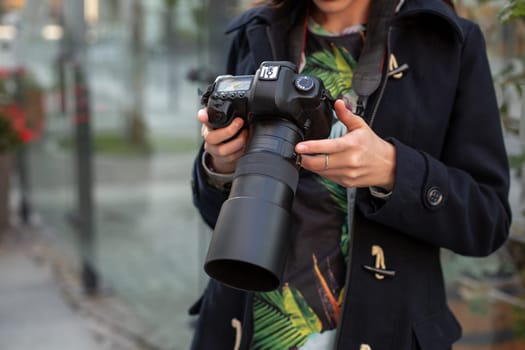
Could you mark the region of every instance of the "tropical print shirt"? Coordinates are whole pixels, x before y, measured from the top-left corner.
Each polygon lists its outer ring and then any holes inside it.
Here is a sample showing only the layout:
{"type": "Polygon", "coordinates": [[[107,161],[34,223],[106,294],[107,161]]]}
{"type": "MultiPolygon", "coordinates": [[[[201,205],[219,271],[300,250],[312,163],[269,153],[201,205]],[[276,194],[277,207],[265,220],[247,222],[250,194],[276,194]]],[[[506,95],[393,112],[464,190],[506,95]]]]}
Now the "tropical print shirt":
{"type": "MultiPolygon", "coordinates": [[[[281,288],[275,291],[262,293],[255,293],[253,307],[253,333],[251,350],[332,350],[344,292],[344,283],[349,239],[348,235],[346,189],[326,179],[302,169],[292,211],[293,221],[291,233],[293,242],[285,271],[284,282],[281,288]]],[[[333,97],[344,99],[348,107],[354,109],[356,98],[351,86],[352,74],[363,44],[365,27],[355,26],[335,35],[327,32],[320,26],[310,19],[308,23],[308,31],[300,69],[302,73],[321,78],[333,97]]],[[[346,127],[334,115],[331,137],[339,137],[346,133],[346,127]]]]}

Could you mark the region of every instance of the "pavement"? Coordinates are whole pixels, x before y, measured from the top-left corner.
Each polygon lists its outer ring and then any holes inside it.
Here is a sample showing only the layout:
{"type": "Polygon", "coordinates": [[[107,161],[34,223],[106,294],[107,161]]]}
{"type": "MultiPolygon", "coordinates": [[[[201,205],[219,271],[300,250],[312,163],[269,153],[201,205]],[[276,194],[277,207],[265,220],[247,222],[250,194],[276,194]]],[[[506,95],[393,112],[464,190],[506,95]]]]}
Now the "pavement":
{"type": "MultiPolygon", "coordinates": [[[[30,157],[32,169],[39,169],[33,173],[31,193],[31,225],[25,226],[17,222],[17,215],[11,215],[12,229],[4,234],[0,242],[0,350],[34,348],[15,345],[6,327],[16,330],[33,327],[21,333],[37,344],[39,349],[76,350],[90,349],[155,350],[187,350],[191,342],[194,318],[189,316],[187,310],[199,296],[205,284],[202,262],[209,233],[203,226],[192,206],[189,179],[193,154],[157,155],[150,157],[96,157],[94,163],[97,175],[97,182],[93,189],[97,204],[96,217],[96,256],[93,262],[99,275],[102,291],[97,297],[87,297],[83,292],[80,280],[80,251],[78,234],[68,219],[75,207],[74,175],[70,165],[73,161],[69,154],[40,146],[30,157]],[[37,307],[26,308],[29,313],[19,320],[15,313],[22,312],[24,308],[14,306],[12,295],[25,295],[18,289],[24,289],[35,301],[21,301],[16,305],[37,305],[51,309],[37,312],[51,316],[60,309],[61,317],[68,318],[63,324],[77,325],[82,332],[66,330],[55,332],[74,336],[78,341],[86,343],[86,333],[94,344],[44,348],[38,338],[42,331],[41,317],[32,323],[31,311],[37,307]],[[54,295],[54,302],[47,301],[39,294],[54,295]],[[11,308],[4,308],[1,303],[5,300],[11,308]],[[60,308],[53,304],[62,302],[60,308]]],[[[14,185],[11,195],[12,208],[16,208],[21,197],[18,188],[14,185]]]]}
{"type": "Polygon", "coordinates": [[[28,350],[37,348],[41,350],[161,350],[143,340],[141,325],[120,301],[109,294],[89,297],[82,292],[77,275],[68,264],[64,264],[52,245],[41,237],[39,228],[15,227],[2,232],[0,251],[0,350],[28,350]]]}
{"type": "MultiPolygon", "coordinates": [[[[93,166],[96,171],[96,183],[93,189],[96,202],[96,221],[95,256],[92,262],[96,267],[104,288],[119,298],[128,310],[139,319],[145,330],[140,332],[155,348],[171,350],[187,350],[191,342],[194,318],[189,316],[187,310],[200,295],[206,283],[202,264],[210,235],[198,217],[191,200],[191,187],[189,182],[193,153],[177,154],[157,154],[147,157],[121,157],[105,155],[95,157],[93,166]]],[[[37,217],[32,220],[41,226],[35,235],[43,236],[52,248],[67,259],[63,266],[78,263],[80,250],[78,233],[67,220],[76,206],[73,165],[74,160],[69,153],[50,150],[46,147],[39,147],[30,158],[33,171],[31,194],[32,204],[37,217]]],[[[16,205],[18,196],[14,192],[13,197],[16,205]]]]}

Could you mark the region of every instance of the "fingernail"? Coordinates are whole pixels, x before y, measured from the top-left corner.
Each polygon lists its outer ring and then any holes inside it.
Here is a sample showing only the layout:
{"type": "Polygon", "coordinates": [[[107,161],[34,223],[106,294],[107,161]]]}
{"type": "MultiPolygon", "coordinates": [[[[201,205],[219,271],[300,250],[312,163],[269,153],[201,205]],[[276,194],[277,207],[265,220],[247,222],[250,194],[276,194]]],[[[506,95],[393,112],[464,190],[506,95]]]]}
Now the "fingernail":
{"type": "Polygon", "coordinates": [[[308,149],[307,148],[305,145],[299,144],[296,147],[296,151],[300,153],[304,152],[308,149]]]}

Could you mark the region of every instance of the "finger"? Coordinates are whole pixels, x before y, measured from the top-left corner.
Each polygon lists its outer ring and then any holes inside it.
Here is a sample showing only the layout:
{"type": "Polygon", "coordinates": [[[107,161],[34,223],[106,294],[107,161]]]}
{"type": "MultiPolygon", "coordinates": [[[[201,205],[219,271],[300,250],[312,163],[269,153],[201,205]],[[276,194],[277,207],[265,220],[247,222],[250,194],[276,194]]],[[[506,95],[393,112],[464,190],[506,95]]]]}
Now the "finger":
{"type": "Polygon", "coordinates": [[[198,121],[202,123],[202,124],[206,124],[208,123],[208,119],[207,108],[203,108],[199,110],[197,114],[198,121]]]}
{"type": "Polygon", "coordinates": [[[223,143],[215,144],[206,142],[204,146],[206,151],[215,157],[228,157],[232,154],[238,152],[243,152],[246,144],[247,134],[247,130],[243,130],[239,135],[239,136],[227,142],[223,143]]]}
{"type": "Polygon", "coordinates": [[[201,129],[201,137],[204,139],[206,139],[208,132],[209,134],[209,129],[207,125],[206,124],[202,124],[201,129]]]}
{"type": "Polygon", "coordinates": [[[229,125],[223,128],[212,130],[209,131],[206,136],[205,141],[212,144],[219,144],[225,141],[230,139],[237,134],[244,124],[244,120],[241,118],[235,118],[229,125]]]}
{"type": "Polygon", "coordinates": [[[344,150],[344,146],[340,140],[336,139],[324,139],[322,140],[313,140],[301,142],[296,145],[295,150],[298,153],[304,155],[313,155],[329,153],[335,153],[340,152],[344,150]]]}
{"type": "Polygon", "coordinates": [[[208,123],[208,119],[207,108],[203,108],[198,111],[197,116],[198,121],[202,124],[201,129],[201,138],[206,139],[208,133],[211,129],[210,125],[208,123]]]}
{"type": "MultiPolygon", "coordinates": [[[[244,153],[244,148],[233,153],[231,153],[224,157],[213,157],[213,160],[214,166],[229,165],[231,166],[232,163],[236,163],[239,159],[244,153]]],[[[235,166],[233,166],[234,170],[235,166]]]]}
{"type": "Polygon", "coordinates": [[[301,166],[306,169],[312,171],[319,172],[323,172],[335,169],[339,167],[335,154],[324,154],[310,155],[306,154],[301,156],[301,166]]]}
{"type": "Polygon", "coordinates": [[[336,114],[338,118],[347,128],[349,132],[356,129],[364,127],[368,127],[368,125],[364,119],[352,113],[346,106],[343,100],[340,99],[335,102],[334,107],[336,114]]]}
{"type": "Polygon", "coordinates": [[[326,163],[324,159],[324,155],[318,155],[316,156],[303,156],[301,159],[301,166],[307,170],[315,173],[344,187],[353,187],[361,184],[360,179],[363,174],[359,169],[352,169],[343,167],[338,162],[339,159],[330,155],[328,159],[328,169],[326,169],[326,163]]]}

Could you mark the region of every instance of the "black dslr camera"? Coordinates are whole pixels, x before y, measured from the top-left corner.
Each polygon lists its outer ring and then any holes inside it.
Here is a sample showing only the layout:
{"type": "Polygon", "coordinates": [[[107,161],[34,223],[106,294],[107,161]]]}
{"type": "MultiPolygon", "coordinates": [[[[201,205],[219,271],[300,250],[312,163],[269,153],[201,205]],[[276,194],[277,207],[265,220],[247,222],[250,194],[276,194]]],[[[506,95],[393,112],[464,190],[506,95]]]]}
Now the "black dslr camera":
{"type": "Polygon", "coordinates": [[[285,61],[267,61],[262,63],[255,75],[236,76],[226,75],[218,76],[215,81],[204,95],[202,101],[208,108],[209,123],[215,128],[221,128],[230,124],[234,117],[241,117],[246,119],[250,122],[256,121],[260,118],[274,117],[288,119],[298,126],[304,134],[305,139],[317,139],[326,138],[330,133],[333,101],[319,78],[303,75],[298,75],[295,64],[285,61]]]}
{"type": "Polygon", "coordinates": [[[298,74],[294,64],[282,61],[268,61],[262,63],[255,75],[239,76],[219,76],[202,97],[202,102],[208,109],[209,122],[213,128],[221,128],[230,124],[234,117],[243,117],[251,131],[245,153],[238,161],[229,197],[222,205],[209,248],[204,268],[210,276],[234,288],[256,291],[269,291],[279,287],[286,260],[286,254],[289,248],[289,229],[291,218],[290,213],[299,177],[299,160],[294,150],[297,143],[306,139],[321,139],[329,136],[333,114],[333,101],[319,78],[298,74]]]}

